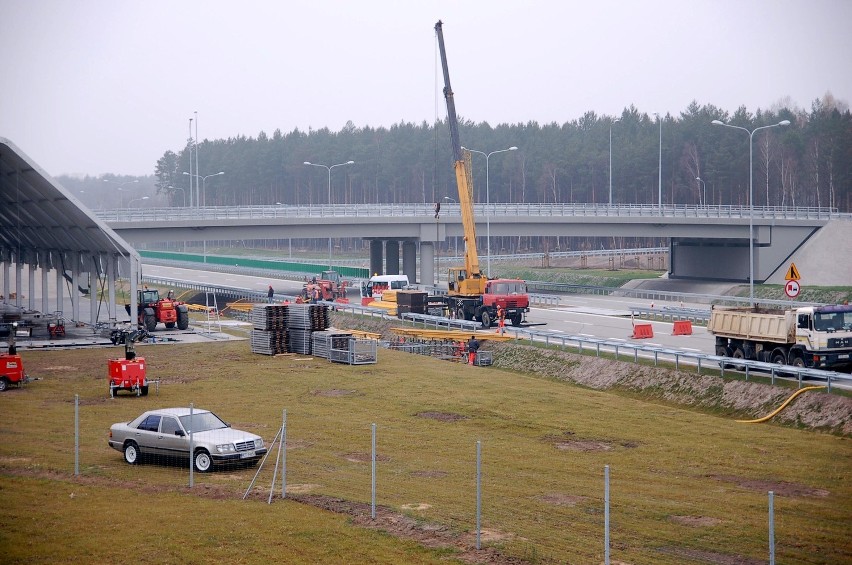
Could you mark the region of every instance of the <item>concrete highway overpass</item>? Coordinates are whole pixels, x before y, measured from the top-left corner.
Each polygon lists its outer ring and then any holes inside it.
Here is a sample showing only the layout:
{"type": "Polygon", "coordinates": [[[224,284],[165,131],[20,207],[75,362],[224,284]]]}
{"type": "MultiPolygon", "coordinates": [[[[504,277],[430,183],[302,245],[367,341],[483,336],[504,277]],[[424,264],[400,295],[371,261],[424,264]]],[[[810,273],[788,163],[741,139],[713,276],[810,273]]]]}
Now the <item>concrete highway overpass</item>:
{"type": "MultiPolygon", "coordinates": [[[[547,204],[492,204],[475,206],[478,238],[490,231],[491,236],[563,236],[600,237],[626,236],[665,238],[670,242],[670,278],[708,281],[749,282],[749,232],[754,234],[755,282],[781,282],[791,261],[808,275],[802,284],[847,285],[852,281],[852,214],[840,214],[827,209],[755,207],[751,217],[749,207],[717,206],[699,207],[687,206],[547,204]]],[[[463,235],[458,204],[443,205],[440,218],[435,220],[432,204],[372,205],[215,207],[118,210],[99,213],[99,217],[131,244],[184,241],[310,238],[361,238],[371,241],[371,271],[392,273],[403,272],[415,281],[420,256],[420,280],[430,282],[434,279],[434,243],[463,235]],[[402,251],[402,271],[399,266],[400,246],[402,251]]],[[[480,244],[480,262],[484,260],[485,246],[480,244]]]]}

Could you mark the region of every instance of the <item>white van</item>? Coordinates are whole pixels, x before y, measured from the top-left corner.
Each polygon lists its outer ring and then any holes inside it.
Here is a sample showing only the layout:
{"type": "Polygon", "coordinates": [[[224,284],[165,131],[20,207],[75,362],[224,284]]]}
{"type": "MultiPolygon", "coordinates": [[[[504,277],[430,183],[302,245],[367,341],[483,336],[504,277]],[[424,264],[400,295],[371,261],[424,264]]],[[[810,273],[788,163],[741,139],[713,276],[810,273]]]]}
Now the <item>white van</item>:
{"type": "Polygon", "coordinates": [[[362,285],[361,292],[362,297],[370,297],[374,300],[381,300],[382,293],[386,290],[400,290],[408,288],[410,285],[407,275],[378,275],[371,277],[365,285],[362,285]]]}

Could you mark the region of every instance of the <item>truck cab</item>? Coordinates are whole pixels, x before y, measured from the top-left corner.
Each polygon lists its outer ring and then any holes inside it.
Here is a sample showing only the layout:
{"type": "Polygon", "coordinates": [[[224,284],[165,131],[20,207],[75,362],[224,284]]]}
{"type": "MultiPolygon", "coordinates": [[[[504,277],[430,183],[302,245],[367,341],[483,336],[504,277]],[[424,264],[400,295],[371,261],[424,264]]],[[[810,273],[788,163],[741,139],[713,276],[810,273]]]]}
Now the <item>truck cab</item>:
{"type": "Polygon", "coordinates": [[[852,305],[829,305],[831,306],[807,307],[797,309],[795,337],[796,345],[801,347],[813,354],[813,365],[819,367],[829,367],[852,366],[852,359],[849,354],[852,349],[852,305]]]}

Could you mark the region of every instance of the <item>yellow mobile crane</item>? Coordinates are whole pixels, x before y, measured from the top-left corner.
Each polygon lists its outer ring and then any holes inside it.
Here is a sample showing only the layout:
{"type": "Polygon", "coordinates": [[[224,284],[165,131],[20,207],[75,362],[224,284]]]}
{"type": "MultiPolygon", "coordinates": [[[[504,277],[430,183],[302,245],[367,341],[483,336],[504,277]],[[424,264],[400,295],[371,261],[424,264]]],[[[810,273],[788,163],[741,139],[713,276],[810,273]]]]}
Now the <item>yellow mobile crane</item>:
{"type": "Polygon", "coordinates": [[[488,279],[480,270],[477,250],[473,201],[473,187],[470,152],[461,147],[453,93],[450,82],[441,20],[435,26],[439,47],[445,86],[443,90],[447,107],[461,215],[464,232],[465,252],[465,267],[450,267],[448,274],[448,294],[444,303],[459,318],[482,321],[483,326],[488,327],[496,320],[498,308],[502,308],[506,317],[516,326],[520,325],[530,305],[525,281],[512,279],[488,279]]]}

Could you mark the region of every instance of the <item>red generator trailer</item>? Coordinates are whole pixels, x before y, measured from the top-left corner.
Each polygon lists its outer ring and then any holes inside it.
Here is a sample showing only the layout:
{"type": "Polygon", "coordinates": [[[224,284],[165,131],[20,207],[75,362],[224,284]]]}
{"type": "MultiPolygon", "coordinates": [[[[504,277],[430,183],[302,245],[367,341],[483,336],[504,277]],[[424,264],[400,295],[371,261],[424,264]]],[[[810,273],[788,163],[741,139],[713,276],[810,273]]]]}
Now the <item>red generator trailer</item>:
{"type": "Polygon", "coordinates": [[[146,375],[146,366],[144,357],[137,357],[134,344],[145,339],[148,335],[144,329],[136,330],[117,330],[111,332],[110,339],[114,345],[124,344],[125,350],[125,359],[108,359],[108,373],[110,397],[114,397],[118,391],[125,390],[140,396],[148,396],[148,381],[146,375]]]}
{"type": "Polygon", "coordinates": [[[23,362],[21,356],[16,354],[0,354],[0,392],[5,391],[10,385],[14,384],[21,385],[26,383],[29,379],[24,371],[23,362]]]}
{"type": "Polygon", "coordinates": [[[15,341],[17,330],[17,321],[8,326],[8,352],[0,355],[0,392],[5,391],[11,384],[15,384],[19,386],[27,383],[29,379],[27,375],[24,371],[24,366],[21,356],[17,352],[15,341]]]}
{"type": "Polygon", "coordinates": [[[110,393],[111,397],[123,390],[134,393],[138,396],[146,396],[148,393],[148,384],[146,376],[146,366],[144,357],[136,357],[132,359],[108,359],[108,369],[110,393]]]}

